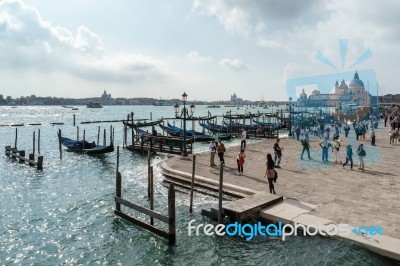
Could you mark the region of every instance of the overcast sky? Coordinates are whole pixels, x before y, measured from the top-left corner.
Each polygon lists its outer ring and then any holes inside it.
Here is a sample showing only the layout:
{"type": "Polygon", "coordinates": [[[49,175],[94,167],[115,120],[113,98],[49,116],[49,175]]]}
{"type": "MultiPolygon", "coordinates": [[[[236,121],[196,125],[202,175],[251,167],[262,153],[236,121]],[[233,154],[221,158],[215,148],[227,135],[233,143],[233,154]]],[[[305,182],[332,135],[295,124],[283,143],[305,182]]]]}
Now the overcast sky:
{"type": "Polygon", "coordinates": [[[98,96],[105,90],[114,97],[128,97],[179,98],[185,90],[191,100],[228,100],[232,92],[247,100],[287,100],[286,79],[291,78],[368,69],[374,69],[383,94],[400,92],[399,80],[400,38],[400,0],[353,0],[349,1],[301,0],[157,0],[51,0],[0,0],[0,95],[16,97],[32,95],[80,98],[98,96]],[[337,39],[348,39],[346,59],[343,68],[337,39]],[[373,52],[371,57],[354,67],[349,67],[368,49],[373,52]],[[327,57],[337,68],[324,64],[315,58],[318,51],[327,57]]]}

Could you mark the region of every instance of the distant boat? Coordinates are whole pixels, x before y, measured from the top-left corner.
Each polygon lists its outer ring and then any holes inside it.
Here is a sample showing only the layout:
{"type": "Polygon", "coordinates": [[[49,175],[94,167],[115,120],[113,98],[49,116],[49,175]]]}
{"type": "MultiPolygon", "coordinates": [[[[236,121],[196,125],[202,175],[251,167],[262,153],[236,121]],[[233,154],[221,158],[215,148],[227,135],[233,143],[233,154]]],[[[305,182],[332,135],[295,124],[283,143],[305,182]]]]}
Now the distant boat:
{"type": "Polygon", "coordinates": [[[218,105],[208,105],[207,108],[219,108],[222,106],[218,105]]]}
{"type": "Polygon", "coordinates": [[[72,108],[72,110],[79,110],[79,108],[72,108]]]}
{"type": "Polygon", "coordinates": [[[173,106],[173,103],[172,102],[168,100],[163,100],[161,99],[152,104],[155,106],[173,106]]]}
{"type": "Polygon", "coordinates": [[[224,107],[236,107],[236,105],[224,105],[224,107]]]}
{"type": "Polygon", "coordinates": [[[98,102],[92,102],[88,104],[87,103],[87,108],[103,108],[103,106],[98,102]]]}
{"type": "Polygon", "coordinates": [[[74,108],[71,106],[66,106],[64,105],[61,107],[66,108],[74,108]]]}

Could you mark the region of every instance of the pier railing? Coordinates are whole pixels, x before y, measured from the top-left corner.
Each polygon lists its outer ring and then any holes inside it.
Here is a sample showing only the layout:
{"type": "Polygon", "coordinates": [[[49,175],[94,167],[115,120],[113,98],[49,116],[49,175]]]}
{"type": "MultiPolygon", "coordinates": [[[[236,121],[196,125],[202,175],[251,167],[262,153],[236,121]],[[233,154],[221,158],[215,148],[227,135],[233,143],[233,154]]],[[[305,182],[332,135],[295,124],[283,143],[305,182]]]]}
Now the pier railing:
{"type": "Polygon", "coordinates": [[[150,152],[160,152],[176,154],[182,154],[185,144],[188,153],[192,153],[193,147],[193,138],[187,138],[185,143],[183,138],[177,137],[159,136],[141,135],[133,135],[133,146],[128,144],[127,148],[131,150],[140,151],[146,151],[150,150],[150,152]]]}

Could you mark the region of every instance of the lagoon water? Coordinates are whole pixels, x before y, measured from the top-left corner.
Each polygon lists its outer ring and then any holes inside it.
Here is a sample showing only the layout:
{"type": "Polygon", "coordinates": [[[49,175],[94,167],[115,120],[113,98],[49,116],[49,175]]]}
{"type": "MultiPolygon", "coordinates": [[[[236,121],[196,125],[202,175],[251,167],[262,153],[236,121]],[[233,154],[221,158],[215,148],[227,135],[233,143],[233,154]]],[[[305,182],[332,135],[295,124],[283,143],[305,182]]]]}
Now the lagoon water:
{"type": "MultiPolygon", "coordinates": [[[[291,237],[285,241],[277,238],[256,237],[249,242],[240,237],[188,236],[187,225],[190,220],[196,219],[196,223],[214,223],[199,214],[198,208],[204,204],[216,202],[215,198],[195,193],[195,201],[196,211],[191,215],[188,210],[189,195],[182,193],[176,193],[177,225],[177,245],[169,247],[167,241],[112,214],[114,206],[116,152],[98,157],[77,154],[64,151],[62,160],[59,159],[57,133],[59,127],[64,137],[76,138],[76,128],[72,124],[72,118],[74,113],[81,131],[86,129],[86,141],[97,140],[97,130],[98,126],[109,131],[110,123],[94,124],[79,124],[83,121],[112,120],[123,119],[129,112],[135,112],[135,118],[150,118],[150,111],[153,119],[173,116],[173,107],[137,106],[106,106],[101,109],[88,109],[84,106],[76,106],[80,109],[76,111],[58,106],[19,106],[18,108],[0,107],[0,125],[22,123],[42,123],[42,126],[30,126],[18,127],[18,148],[26,150],[26,155],[32,152],[32,132],[40,128],[41,134],[41,153],[44,157],[44,170],[40,172],[15,162],[3,155],[0,160],[0,264],[43,265],[103,264],[140,265],[333,265],[391,265],[393,262],[352,244],[316,236],[312,237],[291,237]],[[64,122],[66,125],[52,126],[50,122],[64,122]]],[[[148,201],[146,196],[147,172],[146,156],[121,149],[120,168],[123,186],[123,197],[147,207],[148,201]]],[[[162,183],[163,178],[156,167],[155,180],[155,209],[159,212],[167,214],[167,187],[162,183]]],[[[15,136],[15,127],[0,127],[0,146],[14,146],[15,136]]],[[[112,123],[115,127],[115,145],[122,145],[122,123],[112,123]]],[[[196,115],[207,115],[207,110],[204,105],[196,108],[196,115]]],[[[153,166],[165,159],[165,155],[161,154],[153,157],[153,166]]],[[[229,108],[209,109],[213,114],[224,114],[229,108]]],[[[206,145],[195,143],[195,152],[207,150],[206,145]]],[[[242,108],[231,112],[243,114],[247,111],[242,108]]],[[[233,140],[227,145],[236,145],[240,140],[233,140]]],[[[247,112],[257,113],[257,109],[248,108],[247,112]]],[[[136,217],[141,215],[132,212],[136,217]]]]}

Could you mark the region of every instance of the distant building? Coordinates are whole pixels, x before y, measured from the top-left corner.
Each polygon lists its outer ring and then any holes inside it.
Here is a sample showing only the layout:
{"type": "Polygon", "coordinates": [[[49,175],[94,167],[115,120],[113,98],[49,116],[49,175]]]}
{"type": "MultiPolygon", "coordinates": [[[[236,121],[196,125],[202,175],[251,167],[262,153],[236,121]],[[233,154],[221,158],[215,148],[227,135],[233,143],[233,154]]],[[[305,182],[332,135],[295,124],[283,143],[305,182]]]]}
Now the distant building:
{"type": "Polygon", "coordinates": [[[114,101],[112,97],[111,98],[111,94],[107,94],[106,90],[104,90],[104,91],[100,98],[100,103],[103,105],[110,105],[114,103],[114,101]]]}
{"type": "Polygon", "coordinates": [[[243,100],[242,98],[238,98],[235,92],[232,96],[231,94],[230,101],[230,103],[236,105],[241,105],[243,104],[243,100]]]}
{"type": "Polygon", "coordinates": [[[335,87],[335,92],[330,94],[323,94],[318,90],[312,91],[311,95],[307,97],[304,88],[297,102],[297,106],[302,107],[336,107],[340,111],[346,112],[349,106],[356,106],[371,107],[371,96],[367,90],[365,89],[363,81],[359,79],[359,76],[356,70],[353,80],[349,82],[348,86],[343,79],[340,84],[336,80],[335,87]]]}

